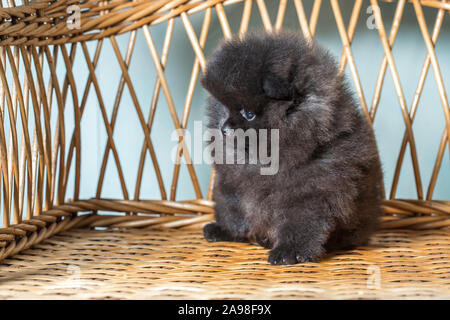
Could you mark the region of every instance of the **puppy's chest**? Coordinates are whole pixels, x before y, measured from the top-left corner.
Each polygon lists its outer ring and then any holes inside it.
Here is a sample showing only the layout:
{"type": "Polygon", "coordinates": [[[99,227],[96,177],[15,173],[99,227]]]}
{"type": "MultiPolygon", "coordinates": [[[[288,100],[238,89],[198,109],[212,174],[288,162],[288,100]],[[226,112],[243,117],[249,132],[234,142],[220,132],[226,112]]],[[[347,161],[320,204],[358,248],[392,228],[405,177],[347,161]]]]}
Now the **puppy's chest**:
{"type": "Polygon", "coordinates": [[[272,220],[273,210],[273,205],[269,203],[269,199],[266,195],[267,191],[261,188],[255,186],[246,190],[241,193],[240,202],[240,206],[245,219],[249,224],[250,228],[258,228],[258,229],[267,224],[272,220]]]}
{"type": "Polygon", "coordinates": [[[263,176],[250,170],[246,170],[242,167],[237,168],[234,165],[234,168],[229,168],[228,171],[224,172],[224,179],[227,185],[233,186],[234,193],[238,198],[241,212],[245,218],[249,223],[253,223],[265,221],[267,217],[272,213],[273,204],[270,203],[271,195],[274,191],[273,177],[263,176]]]}

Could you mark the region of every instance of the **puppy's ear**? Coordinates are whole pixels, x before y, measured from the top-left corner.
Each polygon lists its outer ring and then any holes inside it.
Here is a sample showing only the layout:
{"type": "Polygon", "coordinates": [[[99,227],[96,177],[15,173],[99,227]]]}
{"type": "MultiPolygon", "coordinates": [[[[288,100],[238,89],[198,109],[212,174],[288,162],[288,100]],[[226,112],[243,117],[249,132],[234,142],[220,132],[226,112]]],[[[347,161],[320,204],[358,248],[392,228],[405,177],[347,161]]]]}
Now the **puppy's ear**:
{"type": "Polygon", "coordinates": [[[292,86],[287,80],[277,76],[271,73],[265,75],[263,82],[263,89],[266,95],[272,99],[281,100],[292,100],[292,86]]]}

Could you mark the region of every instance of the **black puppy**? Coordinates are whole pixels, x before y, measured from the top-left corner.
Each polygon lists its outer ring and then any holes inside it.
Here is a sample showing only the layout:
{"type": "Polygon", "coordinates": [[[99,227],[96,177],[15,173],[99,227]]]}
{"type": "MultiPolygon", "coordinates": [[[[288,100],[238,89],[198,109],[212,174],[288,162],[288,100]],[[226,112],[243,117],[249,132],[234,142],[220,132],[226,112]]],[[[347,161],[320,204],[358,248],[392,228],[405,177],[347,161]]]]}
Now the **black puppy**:
{"type": "Polygon", "coordinates": [[[209,127],[222,130],[225,135],[229,135],[232,129],[279,129],[279,171],[272,175],[262,175],[257,169],[263,164],[215,164],[216,178],[214,198],[216,222],[204,226],[204,236],[209,241],[254,241],[271,250],[268,261],[273,264],[291,264],[319,260],[324,253],[366,244],[370,236],[378,227],[382,194],[382,173],[376,143],[371,127],[359,111],[342,75],[338,73],[336,63],[326,50],[294,33],[254,33],[222,43],[209,59],[202,83],[211,95],[208,107],[209,127]]]}

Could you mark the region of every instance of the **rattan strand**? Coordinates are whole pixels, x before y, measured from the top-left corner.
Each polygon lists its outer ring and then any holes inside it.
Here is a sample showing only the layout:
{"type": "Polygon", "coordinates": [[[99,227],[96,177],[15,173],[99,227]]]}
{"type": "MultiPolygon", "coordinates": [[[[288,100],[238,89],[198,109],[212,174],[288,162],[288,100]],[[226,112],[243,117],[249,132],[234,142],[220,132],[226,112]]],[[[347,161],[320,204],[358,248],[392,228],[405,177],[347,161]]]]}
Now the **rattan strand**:
{"type": "Polygon", "coordinates": [[[406,230],[384,231],[376,234],[369,246],[327,257],[323,262],[286,266],[272,266],[267,261],[267,250],[255,245],[240,243],[207,243],[203,238],[200,230],[118,230],[98,231],[83,229],[72,229],[49,239],[17,256],[4,260],[0,267],[0,298],[65,299],[163,299],[167,298],[196,299],[217,299],[221,298],[254,299],[422,299],[436,298],[450,299],[450,230],[410,231],[406,230]]]}

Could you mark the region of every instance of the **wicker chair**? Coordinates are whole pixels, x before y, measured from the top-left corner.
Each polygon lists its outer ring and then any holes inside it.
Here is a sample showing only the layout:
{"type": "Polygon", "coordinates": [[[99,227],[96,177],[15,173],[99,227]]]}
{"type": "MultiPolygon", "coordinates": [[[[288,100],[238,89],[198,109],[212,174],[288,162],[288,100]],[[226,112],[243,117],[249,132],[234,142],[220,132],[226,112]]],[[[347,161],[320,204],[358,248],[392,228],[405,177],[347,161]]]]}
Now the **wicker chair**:
{"type": "MultiPolygon", "coordinates": [[[[355,0],[348,25],[344,21],[340,1],[331,0],[331,19],[335,21],[343,47],[340,63],[341,71],[348,67],[363,113],[370,121],[374,120],[387,70],[391,73],[405,127],[389,198],[384,203],[383,230],[376,234],[369,246],[333,255],[321,262],[286,266],[271,266],[266,262],[267,250],[251,244],[235,243],[207,243],[202,237],[201,227],[213,218],[213,172],[207,190],[202,190],[194,165],[178,162],[172,166],[171,186],[168,194],[158,159],[158,152],[169,152],[154,147],[151,133],[160,95],[165,97],[173,125],[166,132],[187,127],[194,93],[201,89],[196,83],[205,64],[204,50],[212,19],[218,19],[224,38],[247,31],[252,12],[259,14],[264,29],[281,30],[287,6],[295,8],[301,31],[307,38],[314,37],[320,12],[326,1],[277,0],[277,16],[271,18],[265,0],[117,0],[105,1],[83,0],[24,0],[24,5],[16,5],[14,0],[5,0],[0,11],[0,202],[3,218],[0,234],[0,298],[233,298],[256,299],[285,298],[450,298],[450,201],[433,200],[436,183],[450,137],[450,110],[444,84],[450,77],[441,72],[434,46],[450,9],[450,2],[433,0],[405,0],[383,5],[395,10],[391,31],[385,29],[385,15],[379,9],[373,12],[384,56],[382,60],[371,105],[366,102],[351,45],[364,0],[355,0]],[[445,124],[428,188],[424,196],[412,126],[429,68],[431,69],[441,102],[445,124]],[[412,7],[423,37],[418,39],[427,49],[427,57],[416,59],[423,64],[413,102],[407,106],[392,51],[406,6],[412,7]],[[114,133],[120,107],[136,114],[144,138],[138,142],[140,150],[134,196],[129,194],[126,176],[123,172],[114,133]],[[191,73],[179,75],[188,88],[182,113],[177,110],[165,72],[176,20],[182,26],[195,54],[191,73]],[[107,136],[99,177],[82,176],[82,124],[84,110],[89,103],[99,110],[107,136]],[[138,99],[129,69],[138,32],[142,32],[149,54],[149,62],[156,70],[158,77],[147,100],[138,99]],[[102,92],[96,72],[104,44],[110,45],[120,71],[112,109],[105,104],[107,92],[102,92]],[[398,199],[396,193],[401,169],[409,146],[417,193],[416,199],[398,199]],[[161,196],[159,200],[140,199],[145,163],[152,165],[161,196]],[[122,196],[115,199],[101,197],[109,161],[119,178],[122,196]],[[195,200],[181,201],[175,198],[182,167],[187,168],[195,194],[195,200]],[[81,178],[97,184],[97,192],[89,197],[80,197],[81,178]],[[239,28],[230,26],[227,10],[232,7],[243,8],[239,28]],[[166,28],[162,49],[158,48],[150,31],[158,26],[166,28]],[[427,6],[433,8],[436,19],[431,35],[422,11],[427,6]],[[87,81],[79,81],[74,61],[81,61],[89,71],[87,81]],[[122,33],[128,37],[128,47],[121,51],[117,39],[122,33]],[[122,106],[121,101],[125,89],[130,93],[132,105],[122,106]],[[194,15],[202,20],[200,32],[196,32],[191,20],[194,15]],[[306,2],[313,7],[307,16],[306,2]]],[[[179,147],[176,158],[189,160],[191,155],[179,147]]],[[[369,0],[374,9],[379,5],[377,0],[369,0]]]]}

